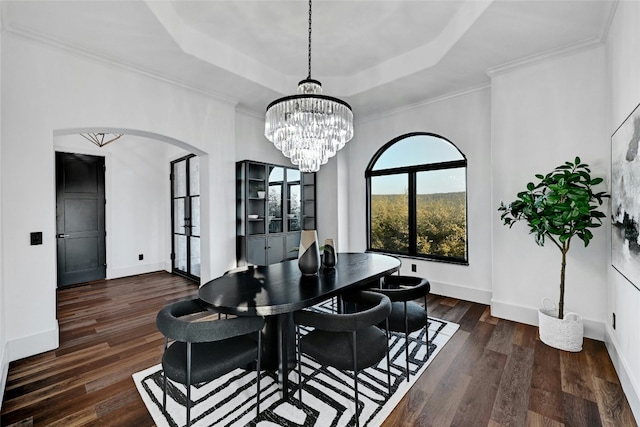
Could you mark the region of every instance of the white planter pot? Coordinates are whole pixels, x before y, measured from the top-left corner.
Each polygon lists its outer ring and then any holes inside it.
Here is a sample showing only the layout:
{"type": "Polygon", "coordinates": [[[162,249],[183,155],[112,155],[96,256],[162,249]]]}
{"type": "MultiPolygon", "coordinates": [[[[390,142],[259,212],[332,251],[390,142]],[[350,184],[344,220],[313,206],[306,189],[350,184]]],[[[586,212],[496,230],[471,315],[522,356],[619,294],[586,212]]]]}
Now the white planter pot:
{"type": "Polygon", "coordinates": [[[547,298],[542,299],[542,308],[538,309],[539,325],[539,333],[541,341],[550,346],[558,349],[573,352],[578,352],[582,350],[583,337],[584,331],[582,318],[578,314],[571,312],[564,313],[564,319],[558,319],[558,310],[555,305],[547,298]]]}

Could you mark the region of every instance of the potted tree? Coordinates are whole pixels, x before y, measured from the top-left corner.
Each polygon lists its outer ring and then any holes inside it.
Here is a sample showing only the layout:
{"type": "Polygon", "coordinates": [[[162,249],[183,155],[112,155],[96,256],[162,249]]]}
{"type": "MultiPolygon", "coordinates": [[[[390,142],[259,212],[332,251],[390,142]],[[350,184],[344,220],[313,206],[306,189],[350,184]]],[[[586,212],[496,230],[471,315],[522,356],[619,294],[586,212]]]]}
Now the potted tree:
{"type": "Polygon", "coordinates": [[[543,302],[543,306],[539,311],[539,330],[541,340],[551,346],[569,351],[580,351],[582,347],[583,329],[581,317],[574,313],[564,313],[565,277],[566,259],[573,237],[578,237],[587,247],[593,235],[590,229],[601,226],[605,214],[597,209],[602,205],[604,198],[609,197],[605,192],[596,192],[592,188],[601,183],[603,178],[591,178],[589,166],[576,157],[574,162],[565,162],[546,175],[536,174],[537,184],[529,181],[525,191],[518,193],[516,200],[508,204],[501,203],[498,211],[502,211],[501,220],[511,228],[517,221],[526,221],[537,245],[544,246],[546,241],[551,241],[561,252],[560,293],[558,307],[547,308],[543,302]]]}

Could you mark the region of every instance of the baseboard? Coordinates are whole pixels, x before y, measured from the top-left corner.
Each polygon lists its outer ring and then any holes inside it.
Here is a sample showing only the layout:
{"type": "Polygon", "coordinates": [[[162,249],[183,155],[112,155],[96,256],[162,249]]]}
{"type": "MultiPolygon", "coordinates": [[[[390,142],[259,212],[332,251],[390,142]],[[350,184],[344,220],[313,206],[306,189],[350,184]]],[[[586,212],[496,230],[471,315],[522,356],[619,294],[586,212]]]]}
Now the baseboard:
{"type": "Polygon", "coordinates": [[[491,302],[492,292],[464,286],[445,283],[429,280],[431,287],[431,293],[472,302],[489,305],[491,302]]]}
{"type": "Polygon", "coordinates": [[[8,362],[13,361],[41,353],[58,348],[59,344],[59,330],[57,320],[54,329],[14,340],[9,340],[7,343],[6,353],[8,357],[8,362]]]}
{"type": "Polygon", "coordinates": [[[165,262],[158,262],[156,263],[150,263],[127,267],[107,269],[107,279],[113,279],[132,276],[154,272],[163,270],[167,271],[165,262]]]}
{"type": "MultiPolygon", "coordinates": [[[[538,308],[527,307],[504,302],[492,299],[490,304],[491,306],[491,316],[514,321],[535,326],[538,326],[538,308]]],[[[605,340],[605,326],[604,322],[597,321],[583,318],[584,332],[585,337],[601,341],[605,340]]]]}
{"type": "Polygon", "coordinates": [[[1,349],[2,353],[0,356],[0,411],[2,408],[4,392],[5,391],[8,372],[9,362],[6,357],[8,353],[6,345],[1,349]]]}
{"type": "Polygon", "coordinates": [[[636,420],[640,420],[640,384],[637,383],[629,373],[630,371],[628,361],[622,356],[618,350],[619,346],[615,337],[609,325],[606,325],[605,330],[605,339],[604,341],[610,357],[620,380],[621,385],[636,420]]]}
{"type": "Polygon", "coordinates": [[[173,271],[172,268],[172,262],[168,261],[163,263],[164,267],[164,271],[171,273],[173,271]]]}

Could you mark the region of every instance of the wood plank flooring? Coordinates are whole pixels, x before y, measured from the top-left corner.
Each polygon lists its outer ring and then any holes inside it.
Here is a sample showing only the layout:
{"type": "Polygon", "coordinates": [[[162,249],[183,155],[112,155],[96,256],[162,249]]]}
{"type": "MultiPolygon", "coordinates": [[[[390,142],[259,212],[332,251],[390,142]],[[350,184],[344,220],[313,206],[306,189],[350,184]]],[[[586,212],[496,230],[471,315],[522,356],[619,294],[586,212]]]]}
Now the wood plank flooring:
{"type": "MultiPolygon", "coordinates": [[[[433,295],[428,300],[430,315],[458,323],[461,327],[385,422],[384,427],[409,426],[601,426],[631,427],[637,426],[603,342],[586,339],[582,353],[567,353],[550,348],[539,341],[535,327],[490,317],[489,306],[433,295]]],[[[58,291],[58,318],[60,326],[60,347],[56,350],[11,363],[2,408],[0,425],[41,426],[154,426],[136,389],[131,374],[158,363],[161,359],[163,339],[155,326],[156,312],[170,302],[197,296],[197,285],[185,279],[161,272],[95,283],[58,291]]]]}

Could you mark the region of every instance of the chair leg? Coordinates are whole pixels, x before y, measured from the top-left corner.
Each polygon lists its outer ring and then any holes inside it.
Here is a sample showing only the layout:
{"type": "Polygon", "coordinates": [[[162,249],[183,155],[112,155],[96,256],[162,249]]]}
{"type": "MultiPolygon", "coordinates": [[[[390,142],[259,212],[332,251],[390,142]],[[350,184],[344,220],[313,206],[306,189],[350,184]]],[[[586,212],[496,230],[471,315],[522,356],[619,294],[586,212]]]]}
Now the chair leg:
{"type": "Polygon", "coordinates": [[[187,393],[186,406],[186,427],[190,427],[191,423],[190,417],[191,395],[191,343],[187,343],[187,380],[186,389],[187,393]]]}
{"type": "Polygon", "coordinates": [[[427,361],[430,357],[430,350],[429,339],[428,322],[427,301],[427,297],[425,294],[424,299],[425,320],[425,335],[426,351],[426,355],[427,361]]]}
{"type": "MultiPolygon", "coordinates": [[[[163,413],[166,417],[166,406],[167,386],[167,378],[166,374],[163,369],[163,413]]],[[[166,351],[168,347],[168,339],[169,338],[165,337],[164,351],[166,352],[166,351]]]]}
{"type": "Polygon", "coordinates": [[[301,353],[300,330],[300,326],[296,324],[296,345],[297,355],[298,379],[299,383],[298,387],[299,401],[300,407],[302,407],[302,391],[303,383],[301,367],[301,353]]]}
{"type": "Polygon", "coordinates": [[[261,339],[262,332],[260,329],[258,332],[258,352],[256,372],[257,391],[256,412],[256,417],[259,417],[260,411],[259,407],[260,405],[260,398],[261,386],[260,382],[261,372],[261,368],[262,346],[262,337],[261,339]]]}
{"type": "Polygon", "coordinates": [[[408,323],[407,312],[407,303],[408,302],[404,301],[404,315],[405,337],[405,345],[406,367],[406,379],[408,383],[409,381],[409,351],[408,353],[409,341],[408,323]]]}
{"type": "Polygon", "coordinates": [[[357,352],[356,333],[355,330],[352,334],[353,359],[354,384],[354,397],[355,407],[356,427],[359,427],[359,414],[358,395],[359,397],[358,391],[357,368],[358,367],[357,362],[357,352]]]}
{"type": "Polygon", "coordinates": [[[388,390],[388,397],[392,396],[391,395],[391,387],[390,366],[390,356],[389,345],[390,337],[389,328],[389,324],[388,317],[386,320],[385,318],[386,326],[385,330],[387,342],[386,354],[387,360],[387,368],[388,390]]]}

